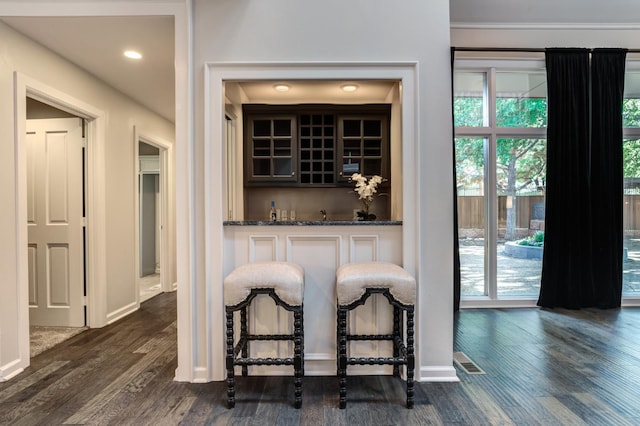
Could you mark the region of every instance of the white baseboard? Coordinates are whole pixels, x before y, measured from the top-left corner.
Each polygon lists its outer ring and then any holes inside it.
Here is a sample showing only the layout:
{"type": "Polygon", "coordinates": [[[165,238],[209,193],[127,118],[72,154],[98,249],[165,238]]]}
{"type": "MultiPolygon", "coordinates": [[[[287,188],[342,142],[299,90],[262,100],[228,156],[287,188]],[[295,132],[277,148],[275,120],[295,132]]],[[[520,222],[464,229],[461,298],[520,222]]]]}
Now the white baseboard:
{"type": "Polygon", "coordinates": [[[107,324],[111,324],[138,310],[140,303],[134,302],[117,310],[108,314],[107,315],[107,324]]]}
{"type": "Polygon", "coordinates": [[[420,367],[420,377],[419,381],[424,382],[458,382],[460,381],[453,366],[449,367],[430,367],[420,367]]]}
{"type": "Polygon", "coordinates": [[[20,366],[22,361],[18,359],[0,367],[0,382],[7,381],[11,379],[24,371],[24,368],[20,366]]]}
{"type": "Polygon", "coordinates": [[[195,367],[193,373],[193,378],[192,383],[207,383],[211,381],[208,370],[204,367],[195,367]]]}

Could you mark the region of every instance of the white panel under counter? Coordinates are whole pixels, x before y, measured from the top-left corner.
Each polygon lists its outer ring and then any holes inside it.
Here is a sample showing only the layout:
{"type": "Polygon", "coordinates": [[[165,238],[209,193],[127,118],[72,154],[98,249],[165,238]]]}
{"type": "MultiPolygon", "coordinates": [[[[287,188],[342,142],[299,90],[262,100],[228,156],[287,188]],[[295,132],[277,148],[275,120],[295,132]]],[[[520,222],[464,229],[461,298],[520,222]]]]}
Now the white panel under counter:
{"type": "MultiPolygon", "coordinates": [[[[305,375],[336,375],[336,309],[335,274],[338,267],[347,262],[380,260],[402,265],[402,222],[334,222],[324,221],[320,222],[224,222],[224,270],[225,276],[238,266],[249,262],[269,260],[288,261],[300,264],[305,269],[304,315],[305,349],[305,375]]],[[[358,307],[351,317],[350,327],[354,327],[357,332],[370,334],[391,332],[393,315],[387,299],[375,295],[363,306],[358,307]]],[[[277,314],[273,301],[268,297],[258,296],[250,312],[250,327],[257,327],[258,332],[280,333],[290,331],[290,315],[279,308],[277,314]]],[[[351,348],[353,356],[373,357],[388,356],[390,349],[386,342],[353,342],[351,348]]],[[[251,348],[262,357],[287,356],[289,343],[271,344],[257,341],[251,348]]],[[[390,374],[390,366],[355,366],[349,370],[350,374],[390,374]]],[[[256,374],[282,375],[292,374],[291,369],[286,367],[263,369],[254,366],[256,374]]]]}

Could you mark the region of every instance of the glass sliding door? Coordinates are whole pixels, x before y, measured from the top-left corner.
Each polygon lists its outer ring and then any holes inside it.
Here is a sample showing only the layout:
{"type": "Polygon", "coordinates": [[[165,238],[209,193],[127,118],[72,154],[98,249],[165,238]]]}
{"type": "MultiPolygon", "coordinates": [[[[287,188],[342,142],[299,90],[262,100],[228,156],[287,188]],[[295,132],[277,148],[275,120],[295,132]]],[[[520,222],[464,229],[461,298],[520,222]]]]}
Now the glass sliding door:
{"type": "Polygon", "coordinates": [[[542,254],[544,239],[544,179],[546,167],[546,143],[545,139],[511,138],[497,139],[496,162],[498,209],[497,268],[497,296],[526,296],[537,297],[539,293],[542,264],[542,254]]]}
{"type": "Polygon", "coordinates": [[[640,71],[632,69],[640,64],[628,61],[625,79],[625,92],[623,104],[623,130],[624,134],[623,145],[623,263],[623,284],[622,293],[623,299],[640,299],[640,71]]]}
{"type": "MultiPolygon", "coordinates": [[[[472,296],[488,296],[488,289],[485,270],[487,233],[486,228],[486,218],[485,177],[487,172],[485,166],[486,149],[488,145],[488,138],[481,136],[457,137],[455,142],[459,245],[460,251],[461,293],[463,297],[472,296]]],[[[454,76],[455,95],[454,102],[454,121],[457,129],[466,129],[473,134],[486,127],[488,123],[487,72],[457,72],[454,76]]]]}
{"type": "Polygon", "coordinates": [[[480,70],[458,70],[454,76],[454,110],[459,241],[461,268],[461,301],[470,305],[501,300],[528,299],[535,300],[539,294],[544,234],[544,197],[546,166],[546,75],[542,69],[526,69],[504,70],[497,67],[480,70]]]}
{"type": "Polygon", "coordinates": [[[633,296],[640,297],[640,139],[625,139],[623,143],[624,172],[623,215],[624,238],[623,243],[623,296],[633,296]]]}
{"type": "Polygon", "coordinates": [[[484,296],[488,295],[485,277],[485,241],[486,241],[484,179],[485,172],[484,159],[485,146],[488,141],[484,138],[456,138],[456,165],[457,187],[458,224],[461,274],[461,294],[468,296],[484,296]]]}

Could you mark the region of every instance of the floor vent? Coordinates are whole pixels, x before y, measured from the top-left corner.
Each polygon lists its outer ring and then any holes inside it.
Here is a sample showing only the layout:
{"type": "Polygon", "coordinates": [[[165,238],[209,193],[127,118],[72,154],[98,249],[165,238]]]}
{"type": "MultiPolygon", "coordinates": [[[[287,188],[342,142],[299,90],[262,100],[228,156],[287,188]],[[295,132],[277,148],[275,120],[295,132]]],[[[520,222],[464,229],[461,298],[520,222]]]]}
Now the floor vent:
{"type": "Polygon", "coordinates": [[[468,374],[486,374],[478,365],[469,358],[462,352],[454,352],[453,357],[454,362],[465,372],[468,374]]]}

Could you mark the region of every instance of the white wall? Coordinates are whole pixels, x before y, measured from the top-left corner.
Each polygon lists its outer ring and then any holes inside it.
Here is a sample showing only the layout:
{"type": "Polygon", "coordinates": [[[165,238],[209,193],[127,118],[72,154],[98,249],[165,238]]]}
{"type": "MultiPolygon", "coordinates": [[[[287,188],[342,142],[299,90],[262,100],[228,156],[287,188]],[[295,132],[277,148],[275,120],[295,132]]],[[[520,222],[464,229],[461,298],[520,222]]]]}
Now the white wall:
{"type": "MultiPolygon", "coordinates": [[[[102,325],[121,314],[136,308],[137,292],[134,268],[134,126],[167,141],[174,141],[174,125],[142,107],[89,75],[85,72],[19,34],[4,24],[0,23],[0,122],[0,193],[3,203],[0,213],[0,300],[0,379],[16,370],[18,365],[26,366],[30,360],[20,359],[18,345],[27,343],[21,339],[19,328],[21,301],[19,297],[18,280],[20,274],[16,252],[16,196],[17,178],[16,174],[14,142],[14,75],[15,71],[105,112],[105,156],[103,160],[106,171],[105,201],[106,241],[106,301],[99,301],[105,304],[106,315],[102,320],[102,325]]],[[[171,270],[175,282],[175,264],[171,270]]]]}
{"type": "MultiPolygon", "coordinates": [[[[213,2],[205,0],[195,0],[193,18],[194,31],[195,135],[195,187],[194,202],[196,232],[195,278],[188,296],[193,308],[188,319],[190,338],[196,348],[189,359],[179,358],[177,379],[194,381],[220,380],[224,374],[221,365],[212,363],[212,351],[224,352],[222,339],[211,341],[209,322],[217,325],[223,318],[211,318],[212,304],[221,300],[207,300],[207,286],[219,286],[221,282],[207,283],[204,277],[209,276],[218,281],[222,279],[221,271],[207,271],[211,266],[207,259],[221,258],[222,245],[208,239],[210,229],[214,227],[216,236],[221,234],[222,223],[205,223],[205,193],[213,189],[205,187],[205,145],[211,143],[211,149],[221,153],[216,141],[204,141],[205,64],[209,62],[354,62],[418,62],[416,149],[420,172],[414,182],[404,182],[404,197],[415,197],[417,206],[415,227],[418,231],[409,245],[411,253],[402,254],[416,269],[419,287],[418,325],[419,374],[423,380],[456,380],[452,364],[453,333],[452,296],[452,160],[449,51],[449,4],[447,0],[402,0],[391,2],[384,0],[327,0],[319,2],[303,2],[296,0],[213,2]]],[[[224,160],[214,155],[212,167],[220,167],[224,160]]],[[[211,217],[226,217],[217,211],[211,217]]]]}
{"type": "Polygon", "coordinates": [[[600,26],[596,24],[573,26],[562,27],[561,25],[535,27],[535,25],[527,25],[520,28],[514,26],[507,28],[489,25],[472,28],[464,25],[453,26],[451,32],[451,40],[452,46],[461,47],[502,47],[517,48],[576,47],[592,48],[601,47],[640,49],[640,24],[636,28],[622,27],[618,30],[613,26],[600,26]]]}

